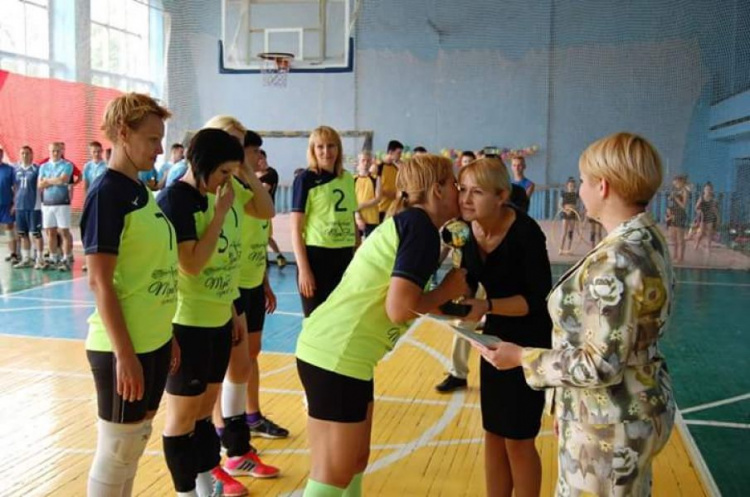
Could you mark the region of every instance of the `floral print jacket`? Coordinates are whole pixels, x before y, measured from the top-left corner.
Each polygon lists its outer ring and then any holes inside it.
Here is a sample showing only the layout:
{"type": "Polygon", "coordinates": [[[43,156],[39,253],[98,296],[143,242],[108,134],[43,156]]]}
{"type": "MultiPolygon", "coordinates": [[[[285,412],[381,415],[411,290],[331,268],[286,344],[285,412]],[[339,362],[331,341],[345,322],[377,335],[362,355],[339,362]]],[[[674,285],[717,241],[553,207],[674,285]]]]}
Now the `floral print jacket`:
{"type": "Polygon", "coordinates": [[[671,381],[658,342],[665,330],[671,308],[674,280],[666,241],[649,213],[642,213],[618,226],[582,260],[567,272],[552,290],[548,298],[548,307],[553,323],[553,349],[526,348],[523,353],[522,364],[527,383],[534,389],[549,388],[547,396],[547,410],[560,418],[587,424],[610,424],[655,417],[672,407],[671,381]]]}

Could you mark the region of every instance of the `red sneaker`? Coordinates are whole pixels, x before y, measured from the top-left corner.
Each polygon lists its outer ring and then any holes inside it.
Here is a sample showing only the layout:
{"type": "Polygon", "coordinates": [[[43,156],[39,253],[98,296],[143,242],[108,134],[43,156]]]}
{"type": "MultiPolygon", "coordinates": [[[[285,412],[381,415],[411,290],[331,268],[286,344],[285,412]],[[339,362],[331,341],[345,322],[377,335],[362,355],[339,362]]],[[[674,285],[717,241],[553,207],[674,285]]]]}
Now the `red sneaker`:
{"type": "Polygon", "coordinates": [[[211,474],[215,481],[215,495],[221,495],[225,497],[243,497],[248,495],[248,491],[244,485],[228,474],[221,466],[218,466],[211,471],[211,474]]]}
{"type": "Polygon", "coordinates": [[[264,464],[260,459],[258,455],[251,451],[242,456],[228,458],[224,466],[224,470],[230,475],[235,476],[251,476],[257,478],[273,478],[278,476],[280,472],[278,468],[264,464]]]}

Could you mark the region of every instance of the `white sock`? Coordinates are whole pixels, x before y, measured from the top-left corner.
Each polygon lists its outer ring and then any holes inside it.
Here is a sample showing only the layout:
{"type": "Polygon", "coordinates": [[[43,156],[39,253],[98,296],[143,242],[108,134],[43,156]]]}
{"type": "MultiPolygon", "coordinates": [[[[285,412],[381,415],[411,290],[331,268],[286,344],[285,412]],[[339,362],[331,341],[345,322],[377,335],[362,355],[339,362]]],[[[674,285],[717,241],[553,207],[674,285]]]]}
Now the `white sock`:
{"type": "Polygon", "coordinates": [[[222,407],[222,415],[224,418],[228,418],[241,415],[245,413],[246,395],[247,384],[243,383],[233,383],[225,379],[223,383],[221,403],[222,407]]]}
{"type": "Polygon", "coordinates": [[[210,471],[206,471],[198,474],[196,478],[196,492],[198,497],[210,497],[213,492],[213,479],[210,471]]]}
{"type": "Polygon", "coordinates": [[[30,250],[28,249],[23,249],[21,250],[22,256],[22,260],[27,261],[31,260],[30,259],[30,250]]]}
{"type": "Polygon", "coordinates": [[[192,491],[184,492],[177,492],[177,497],[197,497],[195,490],[190,490],[192,491]]]}

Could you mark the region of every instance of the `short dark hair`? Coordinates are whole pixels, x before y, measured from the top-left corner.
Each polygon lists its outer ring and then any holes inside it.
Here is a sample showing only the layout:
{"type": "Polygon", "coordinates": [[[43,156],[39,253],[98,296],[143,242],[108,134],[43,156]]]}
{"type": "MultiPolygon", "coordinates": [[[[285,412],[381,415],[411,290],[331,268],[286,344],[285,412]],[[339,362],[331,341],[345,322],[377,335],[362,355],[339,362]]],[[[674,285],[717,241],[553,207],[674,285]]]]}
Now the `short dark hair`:
{"type": "MultiPolygon", "coordinates": [[[[24,145],[20,148],[23,150],[27,150],[31,153],[33,153],[33,152],[32,148],[28,145],[24,145]]],[[[0,150],[2,150],[2,147],[0,147],[0,150]]]]}
{"type": "Polygon", "coordinates": [[[418,146],[413,149],[414,154],[415,153],[427,153],[427,149],[426,148],[421,146],[418,146]]]}
{"type": "Polygon", "coordinates": [[[243,162],[244,158],[244,151],[237,140],[232,136],[223,130],[211,128],[206,128],[197,132],[192,138],[186,154],[189,165],[193,174],[197,179],[207,183],[209,177],[221,164],[231,161],[243,162]]]}
{"type": "Polygon", "coordinates": [[[173,143],[170,148],[170,150],[180,149],[184,149],[185,147],[180,143],[173,143]]]}
{"type": "Polygon", "coordinates": [[[267,154],[265,150],[261,149],[260,152],[261,155],[265,158],[267,158],[267,154]]]}
{"type": "Polygon", "coordinates": [[[390,152],[401,149],[403,150],[404,146],[400,141],[396,140],[392,140],[388,142],[387,148],[387,152],[390,152]]]}
{"type": "Polygon", "coordinates": [[[244,136],[243,147],[258,147],[262,146],[263,142],[261,136],[257,133],[251,130],[246,130],[244,136]]]}
{"type": "Polygon", "coordinates": [[[469,157],[474,160],[476,159],[476,156],[474,152],[470,150],[466,150],[461,153],[461,157],[469,157]]]}
{"type": "Polygon", "coordinates": [[[92,141],[89,143],[89,147],[95,147],[102,148],[102,144],[98,141],[92,141]]]}

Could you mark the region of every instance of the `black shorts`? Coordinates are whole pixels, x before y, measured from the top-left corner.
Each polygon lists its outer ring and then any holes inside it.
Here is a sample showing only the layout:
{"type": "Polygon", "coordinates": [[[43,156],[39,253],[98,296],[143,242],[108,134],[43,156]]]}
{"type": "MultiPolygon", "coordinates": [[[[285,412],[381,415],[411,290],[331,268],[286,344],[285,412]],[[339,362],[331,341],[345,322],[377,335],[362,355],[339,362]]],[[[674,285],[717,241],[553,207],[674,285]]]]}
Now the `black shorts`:
{"type": "Polygon", "coordinates": [[[266,302],[263,283],[258,286],[250,289],[244,288],[239,288],[240,295],[234,302],[234,306],[235,310],[238,315],[245,314],[248,328],[248,332],[253,333],[262,332],[266,315],[265,306],[266,302]]]}
{"type": "Polygon", "coordinates": [[[577,213],[573,210],[567,210],[563,209],[561,212],[561,218],[564,220],[568,220],[572,221],[578,219],[578,217],[577,213]]]}
{"type": "Polygon", "coordinates": [[[486,431],[505,438],[516,440],[530,439],[536,437],[540,431],[545,399],[544,391],[537,391],[530,388],[526,382],[521,367],[503,371],[498,370],[485,360],[481,359],[480,374],[480,399],[483,427],[486,431]]]}
{"type": "Polygon", "coordinates": [[[173,323],[173,333],[180,347],[181,358],[178,370],[167,379],[166,391],[172,395],[187,396],[197,396],[205,392],[207,384],[221,383],[224,378],[229,361],[232,344],[232,320],[218,328],[210,328],[186,326],[173,323]]]}
{"type": "Polygon", "coordinates": [[[116,360],[113,352],[86,351],[87,356],[94,378],[97,393],[98,417],[106,421],[117,423],[133,423],[145,419],[147,412],[157,410],[163,394],[169,371],[171,358],[171,340],[156,350],[136,355],[142,366],[144,377],[144,394],[141,400],[132,402],[126,401],[117,393],[116,360]]]}
{"type": "Polygon", "coordinates": [[[355,423],[365,421],[369,404],[374,401],[374,380],[365,381],[326,370],[297,359],[297,367],[299,376],[307,398],[309,416],[315,419],[345,423],[355,423]]]}
{"type": "Polygon", "coordinates": [[[308,259],[315,281],[316,290],[311,298],[301,296],[303,311],[306,318],[320,305],[326,300],[340,282],[346,269],[353,258],[354,252],[354,247],[338,248],[328,248],[313,246],[306,246],[308,259]]]}

